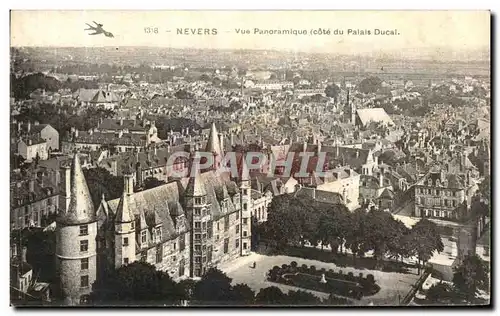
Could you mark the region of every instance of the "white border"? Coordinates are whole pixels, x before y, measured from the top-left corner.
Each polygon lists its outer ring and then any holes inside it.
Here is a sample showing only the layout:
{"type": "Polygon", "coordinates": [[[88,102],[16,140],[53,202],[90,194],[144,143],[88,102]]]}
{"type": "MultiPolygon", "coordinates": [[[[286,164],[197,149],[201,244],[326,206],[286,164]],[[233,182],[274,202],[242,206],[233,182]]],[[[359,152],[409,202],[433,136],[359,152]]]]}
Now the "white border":
{"type": "MultiPolygon", "coordinates": [[[[289,0],[281,3],[273,3],[268,0],[253,0],[244,2],[216,0],[207,1],[199,0],[187,0],[174,2],[168,1],[115,1],[89,0],[72,2],[67,0],[49,1],[17,1],[10,0],[2,2],[2,41],[3,47],[0,51],[2,56],[1,72],[6,78],[1,87],[2,105],[0,109],[4,123],[0,126],[3,130],[1,139],[2,143],[0,148],[9,148],[9,108],[8,104],[9,88],[9,67],[7,61],[9,57],[9,9],[119,9],[138,10],[175,9],[248,10],[276,10],[280,9],[319,10],[396,10],[400,9],[413,10],[491,10],[497,14],[500,1],[486,0],[449,1],[421,0],[411,3],[404,1],[388,1],[384,0],[372,1],[368,0],[360,1],[353,0],[345,1],[322,1],[318,0],[296,1],[289,0]]],[[[2,235],[2,253],[5,257],[0,262],[2,268],[1,281],[1,311],[10,314],[16,312],[13,308],[9,307],[9,267],[7,263],[9,232],[8,222],[9,210],[9,163],[9,155],[5,154],[0,157],[4,171],[0,185],[4,217],[2,235]]],[[[62,313],[75,312],[74,310],[56,310],[52,309],[40,311],[32,310],[22,312],[27,315],[51,312],[62,313]]],[[[239,310],[238,313],[251,313],[268,314],[279,312],[278,308],[271,310],[239,310]]],[[[204,313],[237,312],[234,310],[189,310],[189,312],[204,313]]],[[[327,313],[356,313],[360,311],[316,310],[314,312],[327,313]]],[[[111,309],[92,311],[101,315],[116,314],[111,309]]],[[[173,314],[182,313],[185,311],[162,311],[157,312],[173,314]]],[[[284,312],[302,313],[308,311],[300,310],[285,310],[284,312]]],[[[496,148],[498,146],[499,136],[497,132],[494,136],[496,148]]],[[[370,313],[385,314],[386,310],[375,310],[370,313]]],[[[129,313],[140,314],[140,310],[131,309],[129,313]]],[[[499,113],[497,109],[494,121],[499,122],[499,113]]],[[[496,92],[498,91],[498,81],[492,89],[496,92]]],[[[457,312],[453,310],[440,313],[451,314],[457,312]]],[[[497,25],[495,25],[493,34],[497,35],[497,25]]],[[[500,196],[496,187],[494,196],[500,196]]],[[[404,310],[393,310],[398,314],[404,310]]],[[[435,313],[438,311],[426,311],[426,313],[435,313]]],[[[422,309],[413,312],[422,313],[422,309]]],[[[76,312],[88,312],[88,311],[77,310],[76,312]]],[[[497,54],[491,57],[496,60],[497,54]]],[[[123,309],[118,312],[123,314],[123,309]]],[[[498,253],[496,247],[494,253],[498,253]]],[[[2,152],[7,153],[7,149],[2,152]]]]}

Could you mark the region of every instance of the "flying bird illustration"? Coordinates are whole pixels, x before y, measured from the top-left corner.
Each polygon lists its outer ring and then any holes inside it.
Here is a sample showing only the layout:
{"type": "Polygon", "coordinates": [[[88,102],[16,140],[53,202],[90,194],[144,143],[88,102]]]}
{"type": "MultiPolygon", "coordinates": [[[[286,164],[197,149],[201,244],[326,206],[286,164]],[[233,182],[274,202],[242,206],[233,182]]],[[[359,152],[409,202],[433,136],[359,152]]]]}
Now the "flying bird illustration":
{"type": "Polygon", "coordinates": [[[107,37],[113,38],[115,36],[110,32],[108,32],[103,29],[103,24],[100,24],[94,21],[92,22],[96,25],[94,26],[93,26],[87,23],[85,24],[90,28],[84,29],[87,31],[94,31],[94,33],[90,33],[87,35],[94,35],[103,34],[107,37]]]}

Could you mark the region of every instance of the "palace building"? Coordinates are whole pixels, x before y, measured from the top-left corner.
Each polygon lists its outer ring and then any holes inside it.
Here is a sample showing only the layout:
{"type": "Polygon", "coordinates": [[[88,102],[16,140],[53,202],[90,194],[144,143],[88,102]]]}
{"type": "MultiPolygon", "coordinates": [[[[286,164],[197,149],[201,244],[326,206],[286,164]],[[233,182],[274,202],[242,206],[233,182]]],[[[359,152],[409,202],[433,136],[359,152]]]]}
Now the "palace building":
{"type": "MultiPolygon", "coordinates": [[[[190,178],[184,178],[147,190],[134,192],[133,170],[124,173],[124,192],[120,198],[107,201],[104,195],[99,205],[94,206],[79,161],[76,154],[70,170],[64,170],[63,210],[58,214],[56,230],[56,251],[60,293],[67,305],[77,305],[87,300],[92,288],[92,283],[108,270],[117,268],[139,260],[155,265],[157,269],[168,272],[174,280],[201,277],[206,270],[219,264],[249,254],[251,249],[251,228],[253,209],[252,187],[248,170],[244,160],[238,176],[234,179],[227,173],[219,173],[212,169],[204,172],[196,171],[190,178]]],[[[214,138],[208,147],[221,148],[214,138]]],[[[191,162],[191,167],[196,162],[195,157],[191,162]]]]}

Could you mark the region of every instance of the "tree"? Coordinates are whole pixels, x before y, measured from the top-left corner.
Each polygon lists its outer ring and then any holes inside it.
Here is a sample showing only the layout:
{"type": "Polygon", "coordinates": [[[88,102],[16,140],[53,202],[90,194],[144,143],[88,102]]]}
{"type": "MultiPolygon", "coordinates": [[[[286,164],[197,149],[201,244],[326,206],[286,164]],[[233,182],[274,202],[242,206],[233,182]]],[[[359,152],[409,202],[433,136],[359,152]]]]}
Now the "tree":
{"type": "Polygon", "coordinates": [[[215,268],[210,268],[203,276],[202,278],[196,285],[193,292],[193,299],[195,302],[195,304],[200,304],[207,305],[216,304],[221,305],[228,304],[232,297],[232,292],[231,283],[232,279],[228,277],[225,273],[215,268]]]}
{"type": "Polygon", "coordinates": [[[250,305],[254,304],[255,298],[255,293],[248,285],[244,284],[238,284],[232,287],[232,301],[236,304],[246,305],[250,305]]]}
{"type": "Polygon", "coordinates": [[[431,286],[427,291],[426,295],[426,299],[431,303],[446,303],[456,301],[457,297],[453,287],[447,283],[442,282],[431,286]]]}
{"type": "Polygon", "coordinates": [[[175,97],[178,99],[191,99],[193,98],[192,94],[183,89],[176,91],[175,93],[175,97]]]}
{"type": "Polygon", "coordinates": [[[256,303],[260,305],[282,305],[287,303],[288,302],[286,294],[283,293],[279,288],[275,286],[271,286],[271,287],[264,288],[260,290],[255,299],[256,303]]]}
{"type": "Polygon", "coordinates": [[[161,271],[157,271],[153,265],[146,263],[137,261],[130,264],[123,266],[116,270],[111,271],[104,278],[96,280],[93,285],[93,289],[91,295],[91,301],[95,304],[117,304],[134,302],[144,304],[177,304],[184,298],[177,283],[174,282],[166,272],[161,271]]]}
{"type": "Polygon", "coordinates": [[[197,283],[195,280],[191,279],[184,279],[179,282],[179,292],[181,293],[185,300],[191,300],[192,298],[193,293],[197,283]]]}
{"type": "Polygon", "coordinates": [[[487,175],[484,179],[479,185],[479,191],[482,197],[487,201],[490,206],[491,204],[491,192],[490,179],[490,175],[487,175]]]}
{"type": "Polygon", "coordinates": [[[115,176],[109,173],[106,169],[99,167],[96,168],[84,169],[84,174],[94,206],[97,208],[102,198],[102,194],[104,194],[107,200],[115,199],[118,198],[122,195],[124,186],[123,178],[115,176]]]}
{"type": "Polygon", "coordinates": [[[464,296],[468,303],[472,303],[476,297],[476,294],[479,289],[487,290],[489,286],[489,267],[483,260],[476,255],[467,255],[459,266],[455,268],[455,272],[453,278],[453,283],[458,292],[464,296]]]}
{"type": "Polygon", "coordinates": [[[335,254],[337,254],[339,246],[341,246],[345,243],[349,230],[350,214],[347,208],[343,205],[336,205],[333,209],[325,210],[322,214],[320,218],[318,227],[316,231],[317,231],[318,236],[321,241],[322,245],[330,245],[331,251],[335,254]]]}
{"type": "Polygon", "coordinates": [[[434,251],[440,252],[444,250],[444,246],[436,224],[424,218],[418,222],[412,227],[411,232],[411,246],[415,251],[418,258],[418,273],[420,274],[421,267],[421,263],[424,264],[432,257],[434,251]]]}
{"type": "Polygon", "coordinates": [[[377,263],[377,267],[379,267],[385,255],[388,250],[388,246],[391,241],[399,238],[398,233],[400,232],[399,227],[396,221],[390,213],[380,210],[373,209],[368,212],[366,221],[370,225],[364,225],[364,235],[367,248],[364,250],[373,250],[377,263]]]}
{"type": "Polygon", "coordinates": [[[302,232],[300,218],[296,215],[298,214],[291,209],[291,203],[292,197],[289,195],[282,195],[274,197],[269,207],[267,221],[265,225],[265,232],[268,240],[274,240],[277,244],[278,248],[282,248],[290,242],[299,242],[302,232]]]}
{"type": "Polygon", "coordinates": [[[321,301],[318,297],[309,292],[308,292],[301,290],[293,291],[293,290],[288,292],[287,297],[288,304],[291,305],[314,306],[317,305],[322,302],[321,301]]]}
{"type": "Polygon", "coordinates": [[[358,86],[358,90],[362,93],[368,94],[369,93],[374,93],[378,91],[382,86],[382,81],[379,77],[371,76],[373,77],[366,78],[361,81],[358,86]]]}
{"type": "Polygon", "coordinates": [[[144,179],[143,185],[145,190],[149,189],[165,184],[165,182],[163,181],[161,181],[156,178],[152,177],[147,177],[149,178],[144,179]]]}
{"type": "Polygon", "coordinates": [[[338,100],[338,96],[340,92],[340,88],[335,84],[329,84],[325,89],[325,94],[327,97],[334,98],[334,101],[337,102],[338,100]]]}
{"type": "Polygon", "coordinates": [[[364,209],[359,208],[352,213],[350,222],[351,226],[346,237],[346,248],[350,249],[353,255],[354,263],[356,263],[356,257],[362,255],[366,252],[366,238],[364,234],[365,226],[370,225],[367,221],[367,215],[364,209]]]}
{"type": "Polygon", "coordinates": [[[407,258],[414,255],[414,250],[411,243],[410,229],[406,227],[404,223],[398,220],[394,224],[392,231],[392,236],[389,240],[387,246],[389,255],[397,259],[400,258],[403,262],[403,258],[407,258]]]}

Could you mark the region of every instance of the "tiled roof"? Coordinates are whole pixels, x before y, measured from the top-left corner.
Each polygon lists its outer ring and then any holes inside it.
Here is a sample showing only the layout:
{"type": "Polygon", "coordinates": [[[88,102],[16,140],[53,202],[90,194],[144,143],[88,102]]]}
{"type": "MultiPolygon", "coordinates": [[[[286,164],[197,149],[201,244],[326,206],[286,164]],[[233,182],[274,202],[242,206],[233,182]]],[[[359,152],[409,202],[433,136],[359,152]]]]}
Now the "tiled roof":
{"type": "Polygon", "coordinates": [[[75,137],[74,143],[96,144],[100,144],[102,145],[106,144],[111,145],[118,145],[141,146],[146,146],[146,136],[144,135],[132,133],[123,133],[122,137],[118,137],[116,133],[110,133],[94,132],[90,133],[86,131],[78,131],[78,137],[75,137]]]}
{"type": "Polygon", "coordinates": [[[103,119],[103,121],[99,124],[97,128],[101,130],[115,130],[117,131],[127,129],[130,131],[143,131],[145,130],[147,126],[143,124],[144,123],[136,120],[126,119],[121,120],[119,119],[111,119],[107,118],[109,119],[103,119]]]}
{"type": "Polygon", "coordinates": [[[370,121],[377,122],[382,122],[387,124],[388,125],[394,125],[394,123],[387,113],[385,111],[383,108],[369,108],[365,109],[360,109],[356,111],[361,122],[363,126],[369,125],[370,121]]]}

